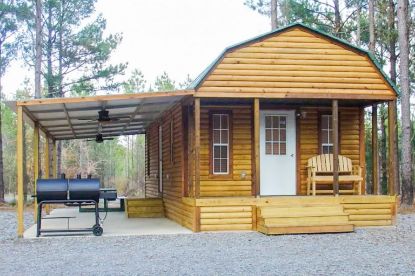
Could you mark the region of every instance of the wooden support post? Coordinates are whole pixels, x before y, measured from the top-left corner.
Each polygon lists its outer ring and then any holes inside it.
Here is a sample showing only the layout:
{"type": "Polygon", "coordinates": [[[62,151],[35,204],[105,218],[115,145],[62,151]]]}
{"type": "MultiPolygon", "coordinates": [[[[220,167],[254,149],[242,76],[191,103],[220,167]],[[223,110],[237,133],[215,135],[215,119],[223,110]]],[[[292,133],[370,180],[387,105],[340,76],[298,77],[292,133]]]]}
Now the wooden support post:
{"type": "Polygon", "coordinates": [[[366,194],[366,189],[365,185],[366,181],[366,151],[365,130],[365,110],[363,106],[360,110],[359,121],[359,154],[360,156],[359,161],[359,165],[362,169],[362,176],[363,180],[360,189],[362,194],[366,194]]]}
{"type": "Polygon", "coordinates": [[[377,104],[373,104],[372,107],[372,188],[371,190],[373,194],[378,195],[380,191],[379,186],[379,166],[378,135],[377,108],[377,104]]]}
{"type": "MultiPolygon", "coordinates": [[[[37,122],[36,121],[34,125],[33,140],[33,161],[34,181],[34,191],[36,192],[37,179],[39,178],[39,130],[39,126],[37,122]]],[[[37,200],[35,196],[34,201],[34,221],[37,222],[37,200]]]]}
{"type": "Polygon", "coordinates": [[[336,196],[340,195],[339,194],[339,163],[338,159],[339,149],[339,143],[338,122],[338,100],[333,100],[332,103],[332,114],[333,136],[333,194],[336,196]]]}
{"type": "MultiPolygon", "coordinates": [[[[200,98],[195,98],[194,119],[195,127],[194,125],[195,133],[195,144],[194,142],[195,148],[194,147],[195,152],[194,158],[195,166],[195,182],[194,184],[195,198],[199,198],[200,196],[200,98]]],[[[200,230],[200,208],[196,207],[195,212],[195,232],[199,232],[200,230]]]]}
{"type": "Polygon", "coordinates": [[[50,153],[49,142],[49,138],[46,134],[45,138],[44,151],[44,174],[43,178],[48,179],[50,175],[50,153]]]}
{"type": "MultiPolygon", "coordinates": [[[[50,177],[50,143],[49,138],[46,133],[45,136],[44,155],[44,174],[43,178],[45,179],[49,179],[50,177]]],[[[45,205],[45,210],[46,214],[49,214],[50,212],[50,205],[48,204],[45,205]]]]}
{"type": "Polygon", "coordinates": [[[396,176],[398,172],[396,170],[397,166],[397,162],[400,162],[396,158],[397,154],[396,141],[395,141],[397,136],[396,133],[397,124],[396,115],[396,101],[388,101],[388,136],[389,160],[388,191],[389,195],[396,195],[396,188],[400,184],[395,183],[397,178],[396,176]]]}
{"type": "Polygon", "coordinates": [[[24,141],[23,134],[23,109],[21,106],[17,106],[17,126],[16,149],[17,174],[17,214],[18,226],[17,233],[19,238],[23,237],[24,229],[24,193],[23,184],[24,178],[23,157],[24,159],[23,146],[24,141]]]}
{"type": "Polygon", "coordinates": [[[254,149],[255,177],[255,190],[254,192],[257,197],[260,193],[260,102],[258,98],[255,98],[254,101],[254,149]]]}
{"type": "Polygon", "coordinates": [[[53,140],[52,143],[52,170],[53,178],[57,178],[57,147],[56,140],[53,140]]]}

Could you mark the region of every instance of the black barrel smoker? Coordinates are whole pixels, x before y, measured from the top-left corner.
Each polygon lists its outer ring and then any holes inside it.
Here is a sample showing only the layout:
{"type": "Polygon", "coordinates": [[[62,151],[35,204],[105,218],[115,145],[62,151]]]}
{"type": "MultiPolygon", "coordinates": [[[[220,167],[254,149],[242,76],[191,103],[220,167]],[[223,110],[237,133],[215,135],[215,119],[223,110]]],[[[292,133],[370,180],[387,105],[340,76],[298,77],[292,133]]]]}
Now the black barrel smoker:
{"type": "MultiPolygon", "coordinates": [[[[99,179],[89,179],[38,179],[36,186],[36,196],[38,204],[37,223],[37,238],[43,233],[53,233],[76,232],[91,232],[96,236],[101,236],[103,232],[103,229],[100,224],[98,206],[100,195],[100,184],[99,179]],[[95,224],[90,228],[84,228],[50,229],[41,229],[42,219],[42,207],[47,204],[62,204],[68,206],[78,206],[78,207],[90,205],[94,205],[95,209],[95,224]]],[[[70,217],[50,217],[45,219],[58,218],[66,218],[69,220],[70,217]]]]}

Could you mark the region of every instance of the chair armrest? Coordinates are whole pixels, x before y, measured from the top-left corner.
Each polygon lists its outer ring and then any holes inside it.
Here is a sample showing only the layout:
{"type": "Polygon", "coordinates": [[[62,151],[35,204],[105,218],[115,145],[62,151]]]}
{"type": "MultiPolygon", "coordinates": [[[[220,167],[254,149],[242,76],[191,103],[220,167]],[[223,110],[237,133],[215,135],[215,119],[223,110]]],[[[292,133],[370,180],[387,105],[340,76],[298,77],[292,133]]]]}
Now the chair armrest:
{"type": "Polygon", "coordinates": [[[355,175],[362,176],[362,166],[356,165],[353,166],[352,174],[355,175]]]}

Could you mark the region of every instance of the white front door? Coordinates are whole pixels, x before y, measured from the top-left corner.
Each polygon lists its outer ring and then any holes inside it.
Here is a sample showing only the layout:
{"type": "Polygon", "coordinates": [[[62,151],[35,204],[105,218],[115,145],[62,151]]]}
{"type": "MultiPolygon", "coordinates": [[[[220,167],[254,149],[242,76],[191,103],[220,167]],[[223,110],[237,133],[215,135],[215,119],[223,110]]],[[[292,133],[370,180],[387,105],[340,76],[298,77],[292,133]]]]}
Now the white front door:
{"type": "Polygon", "coordinates": [[[295,110],[265,110],[260,112],[260,195],[296,195],[296,135],[295,110]]]}

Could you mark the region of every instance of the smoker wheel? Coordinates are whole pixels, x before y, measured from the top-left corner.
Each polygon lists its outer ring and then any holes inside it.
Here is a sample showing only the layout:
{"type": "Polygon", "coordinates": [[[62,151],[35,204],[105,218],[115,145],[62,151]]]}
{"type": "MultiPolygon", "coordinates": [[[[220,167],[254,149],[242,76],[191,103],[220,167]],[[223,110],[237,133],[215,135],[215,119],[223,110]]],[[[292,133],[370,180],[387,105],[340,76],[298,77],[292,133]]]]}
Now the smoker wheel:
{"type": "Polygon", "coordinates": [[[99,225],[94,225],[93,228],[93,234],[96,236],[101,236],[103,233],[103,228],[99,225]]]}

